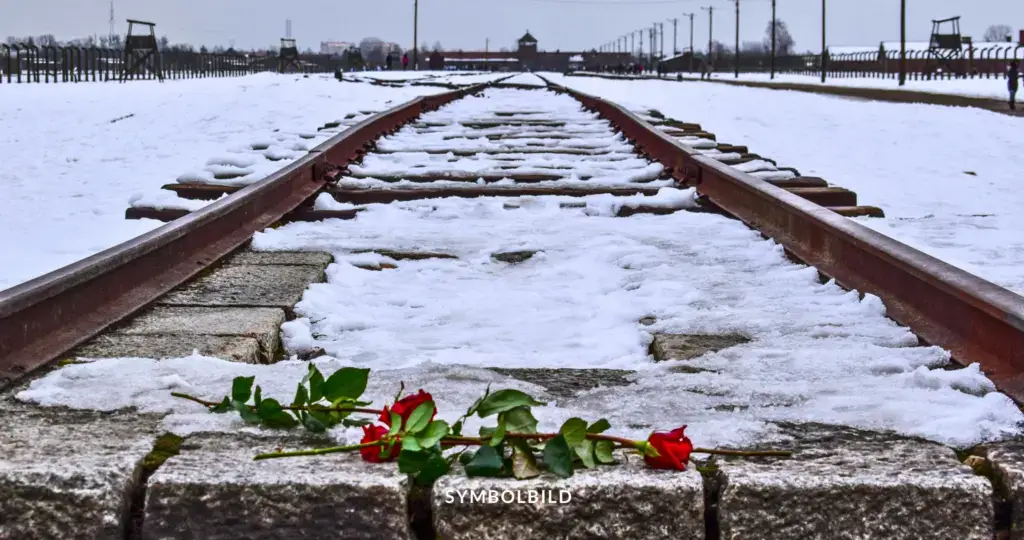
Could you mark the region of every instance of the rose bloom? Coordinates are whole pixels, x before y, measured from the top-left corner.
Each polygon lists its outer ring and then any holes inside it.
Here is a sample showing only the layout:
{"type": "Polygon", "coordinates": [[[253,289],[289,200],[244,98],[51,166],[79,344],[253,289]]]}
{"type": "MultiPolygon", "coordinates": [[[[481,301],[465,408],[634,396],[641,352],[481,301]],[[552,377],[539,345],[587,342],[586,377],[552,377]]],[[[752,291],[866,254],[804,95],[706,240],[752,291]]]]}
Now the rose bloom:
{"type": "MultiPolygon", "coordinates": [[[[360,449],[362,459],[369,462],[378,463],[386,462],[396,457],[399,449],[399,443],[397,442],[386,455],[382,457],[381,453],[387,446],[378,446],[363,448],[360,449]]],[[[389,429],[379,425],[362,426],[364,435],[360,443],[364,444],[378,441],[388,434],[389,429]]]]}
{"type": "MultiPolygon", "coordinates": [[[[401,399],[394,403],[391,408],[385,406],[379,420],[390,426],[391,422],[390,412],[393,412],[399,415],[402,420],[403,428],[414,410],[421,404],[428,401],[432,401],[432,395],[420,389],[417,394],[412,394],[401,399]]],[[[436,416],[436,407],[431,420],[436,416]]]]}
{"type": "Polygon", "coordinates": [[[656,457],[644,456],[644,460],[650,467],[660,469],[673,469],[682,471],[686,469],[689,457],[693,449],[693,443],[684,435],[685,425],[669,432],[655,432],[650,435],[648,442],[660,455],[656,457]]]}

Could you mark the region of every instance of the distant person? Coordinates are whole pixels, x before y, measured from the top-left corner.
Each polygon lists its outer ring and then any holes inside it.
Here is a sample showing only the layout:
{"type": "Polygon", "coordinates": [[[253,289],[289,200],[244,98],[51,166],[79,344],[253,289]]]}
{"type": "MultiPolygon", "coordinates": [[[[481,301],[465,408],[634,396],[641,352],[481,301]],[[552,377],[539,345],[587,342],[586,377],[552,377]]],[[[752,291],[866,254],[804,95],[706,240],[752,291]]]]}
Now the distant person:
{"type": "Polygon", "coordinates": [[[1011,110],[1015,110],[1015,100],[1016,94],[1019,88],[1019,82],[1020,74],[1018,69],[1019,65],[1018,61],[1015,60],[1011,62],[1007,75],[1008,77],[1009,103],[1009,107],[1011,110]]]}
{"type": "Polygon", "coordinates": [[[403,70],[406,70],[408,66],[409,62],[409,60],[408,53],[404,53],[401,60],[403,70]]]}
{"type": "Polygon", "coordinates": [[[386,57],[385,62],[386,66],[386,70],[390,71],[392,67],[393,62],[393,58],[391,53],[389,52],[386,57]]]}

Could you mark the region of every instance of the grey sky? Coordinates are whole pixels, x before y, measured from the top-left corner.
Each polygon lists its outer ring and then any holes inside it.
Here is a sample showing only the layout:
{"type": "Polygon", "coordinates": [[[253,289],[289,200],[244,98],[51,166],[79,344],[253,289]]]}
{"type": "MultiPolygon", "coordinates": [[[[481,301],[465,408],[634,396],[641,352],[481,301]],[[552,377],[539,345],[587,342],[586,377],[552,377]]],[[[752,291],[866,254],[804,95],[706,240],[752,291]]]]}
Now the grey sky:
{"type": "MultiPolygon", "coordinates": [[[[689,20],[682,17],[682,12],[696,12],[694,38],[696,47],[707,46],[708,16],[702,6],[714,5],[714,38],[730,44],[734,41],[735,10],[733,0],[615,0],[494,0],[420,0],[420,42],[440,41],[446,49],[483,49],[489,37],[491,50],[511,46],[528,28],[544,50],[578,50],[597,46],[633,30],[650,27],[653,22],[679,16],[679,48],[689,41],[689,20]]],[[[351,41],[372,35],[407,46],[412,43],[412,0],[115,0],[116,32],[124,34],[126,17],[155,21],[159,35],[166,34],[172,42],[228,46],[231,39],[239,49],[276,44],[284,33],[285,19],[293,20],[293,33],[301,48],[317,48],[320,41],[351,41]]],[[[60,39],[107,33],[109,0],[0,0],[0,36],[52,33],[60,39]]],[[[1024,0],[908,0],[908,40],[928,40],[931,19],[962,15],[962,32],[979,40],[987,25],[1005,23],[1017,30],[1024,28],[1024,0]]],[[[827,0],[829,45],[876,45],[879,41],[899,39],[899,0],[827,0]]],[[[821,0],[778,0],[777,15],[788,23],[799,51],[820,49],[821,0]]],[[[760,40],[770,16],[771,0],[741,0],[741,40],[760,40]]],[[[666,50],[671,50],[672,24],[666,21],[666,50]]]]}

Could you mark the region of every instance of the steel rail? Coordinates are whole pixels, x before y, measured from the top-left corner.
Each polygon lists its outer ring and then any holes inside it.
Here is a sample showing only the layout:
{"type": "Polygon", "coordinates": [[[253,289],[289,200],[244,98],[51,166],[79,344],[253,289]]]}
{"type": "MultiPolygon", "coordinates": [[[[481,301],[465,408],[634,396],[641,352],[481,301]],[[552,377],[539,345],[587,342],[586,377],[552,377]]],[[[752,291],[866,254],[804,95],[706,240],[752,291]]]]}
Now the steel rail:
{"type": "Polygon", "coordinates": [[[0,388],[52,361],[186,281],[247,242],[254,233],[273,224],[321,190],[339,167],[345,166],[371,142],[423,113],[482,89],[492,83],[485,83],[440,94],[418,97],[365,120],[317,146],[306,155],[269,176],[201,209],[128,241],[36,278],[0,292],[0,388]]]}
{"type": "Polygon", "coordinates": [[[696,152],[619,105],[548,81],[550,88],[572,96],[610,122],[652,158],[671,169],[674,178],[708,196],[715,205],[784,246],[790,254],[836,280],[841,286],[882,298],[888,317],[910,328],[923,342],[946,348],[957,362],[966,365],[976,362],[997,387],[1019,403],[1024,403],[1024,301],[1023,297],[788,192],[696,152]]]}

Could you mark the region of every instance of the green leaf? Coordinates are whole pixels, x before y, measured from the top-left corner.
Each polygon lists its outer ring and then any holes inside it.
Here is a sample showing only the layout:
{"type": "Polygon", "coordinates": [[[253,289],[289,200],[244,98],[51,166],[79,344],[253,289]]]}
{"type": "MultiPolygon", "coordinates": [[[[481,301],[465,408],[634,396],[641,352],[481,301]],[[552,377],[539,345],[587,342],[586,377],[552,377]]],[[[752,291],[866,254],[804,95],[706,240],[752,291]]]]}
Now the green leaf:
{"type": "Polygon", "coordinates": [[[483,446],[478,449],[473,457],[465,467],[467,476],[471,477],[480,476],[489,477],[500,476],[503,470],[503,462],[501,454],[493,447],[489,446],[483,446]]]}
{"type": "Polygon", "coordinates": [[[317,368],[311,364],[310,367],[311,368],[309,382],[309,403],[318,403],[323,397],[324,378],[317,368]]]}
{"type": "Polygon", "coordinates": [[[430,453],[430,458],[420,471],[415,478],[417,484],[425,486],[431,484],[450,470],[450,466],[448,462],[439,451],[430,453]]]}
{"type": "Polygon", "coordinates": [[[346,367],[340,369],[334,373],[323,383],[322,388],[324,397],[331,401],[345,397],[355,399],[359,398],[365,390],[367,385],[370,370],[367,368],[356,368],[346,367]]]}
{"type": "Polygon", "coordinates": [[[505,419],[505,425],[507,432],[518,433],[536,433],[536,429],[538,422],[534,417],[529,407],[525,406],[522,406],[500,413],[505,419]]]}
{"type": "Polygon", "coordinates": [[[409,474],[414,475],[422,470],[428,462],[430,458],[431,452],[419,450],[408,450],[403,448],[399,455],[398,460],[399,471],[404,474],[409,474]]]}
{"type": "Polygon", "coordinates": [[[498,446],[504,439],[506,432],[506,422],[503,414],[499,414],[497,427],[496,428],[491,436],[489,444],[491,446],[498,446]]]}
{"type": "Polygon", "coordinates": [[[401,439],[402,447],[402,451],[419,451],[423,449],[416,438],[412,436],[406,436],[401,439]]]}
{"type": "Polygon", "coordinates": [[[307,405],[309,396],[306,387],[300,383],[297,387],[296,394],[293,400],[292,405],[294,407],[301,407],[307,405]]]}
{"type": "Polygon", "coordinates": [[[435,411],[435,406],[433,401],[426,401],[417,406],[410,415],[405,427],[405,432],[410,433],[417,434],[428,426],[435,411]]]}
{"type": "Polygon", "coordinates": [[[250,377],[237,377],[233,379],[232,388],[232,400],[243,403],[247,402],[250,398],[255,375],[250,377]]]}
{"type": "Polygon", "coordinates": [[[309,431],[317,433],[326,431],[328,428],[328,423],[323,421],[323,419],[319,413],[313,412],[303,414],[300,416],[303,426],[309,431]]]}
{"type": "Polygon", "coordinates": [[[610,428],[610,423],[606,419],[602,418],[588,427],[586,430],[587,433],[592,434],[598,434],[603,432],[610,428]]]}
{"type": "Polygon", "coordinates": [[[487,426],[481,426],[478,432],[480,437],[490,437],[496,432],[496,428],[487,426]]]}
{"type": "Polygon", "coordinates": [[[462,436],[463,421],[459,419],[451,428],[451,434],[457,436],[462,436]]]}
{"type": "Polygon", "coordinates": [[[257,408],[257,412],[264,426],[272,428],[281,428],[286,429],[294,427],[297,423],[294,417],[283,410],[278,401],[274,399],[262,400],[257,408]]]}
{"type": "Polygon", "coordinates": [[[430,423],[424,432],[418,438],[420,445],[426,448],[432,447],[440,441],[445,436],[449,434],[449,426],[444,420],[438,420],[430,423]]]}
{"type": "Polygon", "coordinates": [[[459,460],[462,465],[466,465],[471,462],[475,455],[475,450],[468,450],[468,449],[459,454],[459,460]]]}
{"type": "Polygon", "coordinates": [[[580,444],[574,447],[575,453],[579,456],[585,467],[592,468],[596,466],[594,455],[593,441],[585,439],[580,444]]]}
{"type": "Polygon", "coordinates": [[[585,420],[574,417],[566,421],[561,427],[560,432],[564,437],[568,445],[572,448],[578,447],[585,440],[587,424],[585,420]]]}
{"type": "Polygon", "coordinates": [[[260,406],[262,399],[261,387],[256,384],[254,394],[254,406],[258,408],[260,406]]]}
{"type": "Polygon", "coordinates": [[[525,393],[517,390],[509,389],[504,389],[488,395],[482,400],[476,410],[476,413],[483,418],[502,412],[521,406],[544,405],[546,404],[537,400],[525,393]]]}
{"type": "Polygon", "coordinates": [[[328,428],[333,426],[338,423],[332,414],[327,412],[321,411],[311,411],[308,413],[318,421],[328,428]]]}
{"type": "Polygon", "coordinates": [[[543,451],[543,459],[549,470],[558,476],[563,478],[567,478],[573,476],[573,462],[572,453],[565,439],[564,435],[559,435],[547,442],[543,451]]]}
{"type": "Polygon", "coordinates": [[[397,434],[401,431],[402,423],[401,416],[396,413],[392,411],[390,414],[390,428],[388,434],[389,436],[393,436],[397,434]]]}
{"type": "Polygon", "coordinates": [[[614,446],[611,441],[602,440],[600,441],[596,441],[595,446],[595,456],[598,462],[602,464],[612,464],[616,463],[613,453],[614,446]]]}
{"type": "Polygon", "coordinates": [[[531,448],[523,440],[517,440],[513,442],[512,471],[515,478],[520,479],[526,479],[535,477],[540,475],[541,471],[531,448]]]}
{"type": "Polygon", "coordinates": [[[247,405],[243,402],[242,402],[236,400],[231,402],[231,406],[238,412],[246,423],[259,423],[261,420],[260,416],[247,405]]]}
{"type": "Polygon", "coordinates": [[[226,395],[218,405],[216,405],[209,410],[213,413],[219,413],[217,414],[225,413],[233,409],[230,399],[226,395]]]}
{"type": "Polygon", "coordinates": [[[344,418],[341,422],[344,426],[349,427],[357,427],[369,425],[373,423],[373,420],[362,419],[358,419],[344,418]]]}

